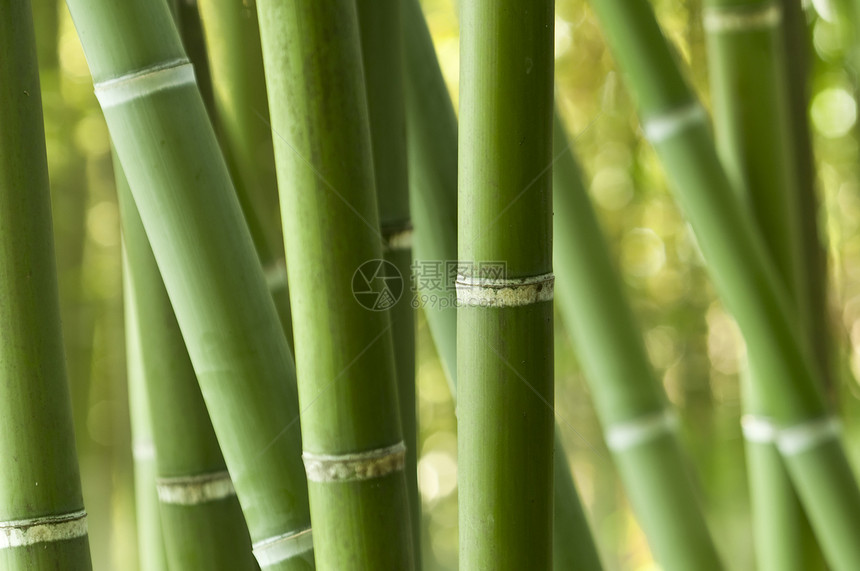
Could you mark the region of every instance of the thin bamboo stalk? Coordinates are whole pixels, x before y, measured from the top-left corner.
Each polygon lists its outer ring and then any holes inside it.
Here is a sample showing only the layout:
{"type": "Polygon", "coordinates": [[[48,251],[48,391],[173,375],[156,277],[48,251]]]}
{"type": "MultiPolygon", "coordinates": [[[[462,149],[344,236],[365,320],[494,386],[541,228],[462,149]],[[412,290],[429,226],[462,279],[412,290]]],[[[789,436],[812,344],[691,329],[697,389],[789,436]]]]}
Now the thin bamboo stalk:
{"type": "MultiPolygon", "coordinates": [[[[173,570],[214,569],[235,570],[256,569],[247,528],[171,305],[124,174],[120,167],[115,169],[123,232],[126,298],[126,311],[129,316],[127,328],[137,356],[152,424],[152,443],[157,465],[157,495],[169,569],[173,570]]],[[[150,550],[148,544],[142,544],[142,551],[150,550]]]]}
{"type": "MultiPolygon", "coordinates": [[[[787,288],[798,316],[796,327],[802,340],[812,346],[806,275],[802,273],[804,254],[801,231],[799,173],[795,166],[802,158],[792,156],[788,93],[780,4],[771,0],[734,1],[710,0],[705,3],[704,21],[709,57],[717,149],[730,181],[749,205],[780,276],[787,288]]],[[[773,420],[768,417],[767,397],[760,392],[760,383],[748,375],[769,374],[755,365],[756,353],[751,353],[749,374],[743,377],[746,445],[758,568],[765,570],[812,569],[821,562],[821,555],[774,442],[761,439],[751,428],[773,420]]]]}
{"type": "Polygon", "coordinates": [[[623,293],[595,214],[582,182],[580,170],[572,153],[560,118],[556,115],[555,133],[554,198],[556,220],[553,243],[559,305],[586,375],[607,442],[618,467],[623,483],[657,561],[666,569],[721,569],[722,565],[710,535],[677,438],[675,417],[649,363],[640,331],[623,293]]]}
{"type": "Polygon", "coordinates": [[[349,0],[326,2],[299,0],[286,7],[283,3],[265,0],[258,4],[282,211],[295,336],[304,451],[318,564],[321,569],[412,569],[414,565],[407,489],[404,475],[405,451],[399,418],[390,317],[385,310],[397,296],[381,273],[382,244],[379,229],[367,104],[355,3],[349,0]]]}
{"type": "Polygon", "coordinates": [[[292,382],[294,374],[292,359],[248,231],[194,79],[166,4],[137,0],[121,3],[75,0],[69,4],[96,86],[96,92],[165,284],[246,519],[258,561],[265,569],[309,569],[312,559],[305,475],[300,460],[301,432],[295,419],[298,406],[292,382]]]}
{"type": "Polygon", "coordinates": [[[90,556],[62,341],[42,108],[32,15],[29,1],[2,0],[0,8],[0,118],[0,568],[11,570],[50,569],[91,570],[90,556]]]}
{"type": "MultiPolygon", "coordinates": [[[[408,0],[404,5],[404,21],[406,68],[407,147],[409,159],[410,198],[415,225],[414,242],[417,294],[453,395],[456,399],[456,312],[455,275],[446,271],[446,262],[457,260],[457,121],[451,100],[443,79],[429,31],[417,0],[408,0]]],[[[600,559],[571,474],[556,425],[554,464],[555,483],[553,541],[553,568],[559,571],[571,569],[574,561],[577,569],[586,571],[602,569],[600,559]]]]}
{"type": "Polygon", "coordinates": [[[828,413],[816,380],[816,369],[797,333],[791,314],[790,299],[748,210],[742,207],[719,161],[708,127],[706,114],[683,79],[669,47],[646,0],[607,0],[592,4],[607,33],[607,40],[636,98],[646,137],[650,140],[666,170],[681,208],[694,229],[718,293],[738,322],[757,367],[769,374],[754,375],[768,401],[768,414],[776,420],[776,442],[831,567],[838,569],[860,568],[860,545],[851,538],[860,527],[860,494],[840,440],[838,428],[828,413]]]}
{"type": "Polygon", "coordinates": [[[554,2],[510,1],[500,6],[494,1],[471,1],[461,6],[461,58],[459,154],[459,267],[457,281],[458,454],[460,565],[466,569],[546,569],[552,566],[553,344],[551,217],[552,110],[554,2]]]}
{"type": "MultiPolygon", "coordinates": [[[[396,268],[396,274],[405,280],[411,275],[412,259],[412,237],[408,185],[404,91],[403,28],[400,0],[358,0],[357,5],[363,64],[365,75],[380,225],[383,241],[384,258],[396,268]]],[[[404,295],[390,310],[400,416],[406,452],[405,476],[409,493],[414,558],[417,567],[420,561],[421,503],[417,479],[417,453],[418,449],[415,371],[415,312],[409,299],[404,295]]]]}

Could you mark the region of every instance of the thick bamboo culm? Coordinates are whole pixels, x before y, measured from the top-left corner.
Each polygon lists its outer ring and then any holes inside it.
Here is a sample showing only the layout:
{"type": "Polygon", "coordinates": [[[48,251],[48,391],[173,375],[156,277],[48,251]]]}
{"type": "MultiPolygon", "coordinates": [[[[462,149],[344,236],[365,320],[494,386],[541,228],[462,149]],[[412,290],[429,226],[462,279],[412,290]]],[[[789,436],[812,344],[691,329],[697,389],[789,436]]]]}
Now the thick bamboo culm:
{"type": "Polygon", "coordinates": [[[738,323],[754,363],[769,374],[753,376],[767,400],[768,413],[775,421],[776,442],[831,568],[843,570],[860,568],[860,545],[855,538],[860,525],[860,493],[842,447],[837,422],[829,415],[816,378],[817,369],[800,338],[791,315],[791,300],[751,216],[738,199],[717,156],[705,112],[685,82],[647,0],[607,0],[592,3],[614,55],[636,99],[643,128],[665,168],[680,205],[696,235],[718,293],[738,323]]]}
{"type": "Polygon", "coordinates": [[[243,511],[260,565],[266,569],[309,569],[313,559],[304,467],[301,462],[301,435],[298,423],[293,361],[226,168],[166,3],[135,0],[127,2],[72,2],[69,6],[91,70],[105,117],[178,321],[243,511]]]}
{"type": "Polygon", "coordinates": [[[256,7],[254,1],[238,2],[231,0],[199,0],[199,7],[206,39],[206,50],[212,85],[214,123],[239,200],[267,278],[288,342],[292,345],[292,328],[278,199],[273,149],[256,7]]]}
{"type": "Polygon", "coordinates": [[[622,291],[620,277],[612,266],[610,254],[582,181],[580,170],[572,153],[560,118],[556,114],[555,135],[555,161],[553,170],[555,217],[553,244],[557,299],[590,387],[608,446],[614,458],[628,496],[657,561],[666,570],[718,569],[722,567],[703,514],[678,441],[676,417],[650,365],[640,331],[622,291]]]}
{"type": "MultiPolygon", "coordinates": [[[[417,0],[407,0],[403,6],[406,62],[406,97],[410,192],[413,219],[415,224],[414,243],[419,301],[426,295],[423,308],[432,337],[454,397],[456,393],[456,320],[454,276],[445,272],[439,262],[457,260],[457,122],[452,103],[443,79],[430,34],[417,0]],[[431,271],[442,269],[441,282],[434,289],[424,290],[421,284],[421,266],[423,259],[430,262],[431,271]]],[[[573,564],[582,571],[598,571],[602,568],[596,547],[576,489],[556,425],[554,464],[555,476],[553,542],[553,567],[558,571],[569,570],[573,564]]]]}
{"type": "MultiPolygon", "coordinates": [[[[171,570],[218,569],[242,571],[256,569],[247,528],[189,357],[147,238],[123,172],[119,167],[116,172],[123,236],[125,302],[129,343],[137,356],[139,371],[130,371],[142,375],[151,417],[152,443],[157,469],[156,489],[160,506],[160,518],[168,565],[171,570]]],[[[144,543],[141,554],[150,548],[144,543]]]]}
{"type": "Polygon", "coordinates": [[[83,571],[91,569],[86,517],[83,504],[61,330],[48,175],[40,87],[31,6],[28,0],[1,0],[0,5],[0,133],[0,339],[0,568],[5,570],[56,569],[83,571]]]}
{"type": "MultiPolygon", "coordinates": [[[[811,348],[814,342],[808,288],[810,278],[806,268],[801,215],[800,167],[804,159],[793,155],[789,102],[789,90],[784,49],[781,4],[772,0],[747,0],[743,1],[710,0],[705,3],[704,26],[707,42],[717,149],[730,181],[750,208],[783,283],[787,286],[797,317],[796,327],[803,342],[811,348]]],[[[742,378],[745,437],[757,563],[760,570],[810,570],[821,566],[821,556],[804,513],[773,440],[761,437],[756,427],[774,423],[768,415],[767,397],[760,392],[760,383],[748,376],[770,374],[756,365],[754,351],[750,356],[750,371],[742,378]]]]}
{"type": "Polygon", "coordinates": [[[463,569],[548,569],[552,566],[553,412],[552,195],[551,191],[552,129],[554,2],[512,1],[500,5],[490,0],[478,0],[461,5],[458,236],[457,316],[459,563],[463,569]]]}
{"type": "Polygon", "coordinates": [[[401,8],[402,0],[358,0],[357,5],[368,106],[379,216],[385,260],[393,264],[404,285],[400,299],[390,308],[401,425],[406,449],[405,473],[409,494],[414,556],[416,563],[420,562],[421,500],[418,489],[417,474],[418,447],[415,372],[415,311],[406,292],[412,268],[412,228],[410,214],[407,165],[404,78],[403,29],[401,8]]]}
{"type": "Polygon", "coordinates": [[[379,271],[382,255],[374,178],[372,149],[356,7],[351,0],[329,1],[299,0],[287,6],[273,0],[260,0],[258,6],[285,238],[297,363],[305,466],[307,471],[317,564],[320,569],[414,569],[410,515],[405,475],[405,449],[400,422],[390,317],[387,311],[390,289],[379,271]]]}

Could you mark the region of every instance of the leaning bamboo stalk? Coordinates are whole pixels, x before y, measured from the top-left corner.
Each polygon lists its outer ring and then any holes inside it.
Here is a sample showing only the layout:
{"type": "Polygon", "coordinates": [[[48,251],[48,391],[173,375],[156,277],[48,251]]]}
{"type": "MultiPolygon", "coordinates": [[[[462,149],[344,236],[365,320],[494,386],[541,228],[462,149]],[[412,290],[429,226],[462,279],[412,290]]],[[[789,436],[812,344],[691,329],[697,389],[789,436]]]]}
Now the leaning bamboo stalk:
{"type": "Polygon", "coordinates": [[[312,550],[304,470],[300,461],[301,434],[295,418],[297,409],[292,359],[247,228],[185,54],[165,3],[134,0],[120,4],[105,1],[87,2],[75,0],[69,5],[92,72],[98,97],[177,318],[243,511],[260,565],[268,569],[308,569],[312,563],[312,550]]]}
{"type": "MultiPolygon", "coordinates": [[[[149,411],[157,471],[155,483],[168,565],[171,570],[216,569],[233,570],[256,569],[247,528],[190,360],[146,235],[123,172],[120,166],[116,172],[123,236],[125,300],[129,338],[137,357],[149,411]]],[[[151,549],[144,543],[141,552],[151,549]]]]}
{"type": "MultiPolygon", "coordinates": [[[[404,89],[403,29],[400,0],[359,0],[357,4],[363,63],[367,93],[370,128],[380,225],[383,241],[384,258],[396,268],[397,274],[405,281],[412,273],[412,230],[408,186],[404,89]]],[[[415,371],[415,312],[409,299],[404,295],[390,309],[401,426],[407,451],[404,471],[409,492],[414,558],[417,566],[420,561],[421,507],[417,478],[417,453],[418,449],[415,371]]]]}
{"type": "Polygon", "coordinates": [[[381,271],[382,244],[379,228],[368,115],[356,7],[351,0],[324,2],[297,0],[288,7],[273,0],[261,0],[258,4],[286,247],[294,327],[304,452],[318,565],[322,569],[410,569],[414,567],[407,488],[404,474],[405,452],[399,416],[390,318],[387,309],[397,296],[381,271]]]}
{"type": "MultiPolygon", "coordinates": [[[[704,21],[709,57],[717,149],[730,181],[749,206],[782,281],[786,285],[798,318],[795,325],[803,341],[811,347],[814,340],[808,325],[813,321],[808,303],[807,276],[802,272],[804,256],[801,228],[799,173],[796,166],[802,158],[792,156],[787,77],[783,51],[781,5],[773,0],[748,0],[742,3],[711,0],[705,3],[704,21]]],[[[767,399],[760,391],[760,383],[748,376],[769,373],[757,366],[754,351],[750,356],[750,371],[742,378],[745,433],[757,563],[760,570],[812,569],[821,557],[799,501],[773,441],[763,437],[755,427],[774,422],[768,415],[767,399]]]]}
{"type": "Polygon", "coordinates": [[[42,108],[32,15],[29,1],[3,0],[0,4],[0,127],[0,568],[11,570],[50,569],[91,570],[86,518],[83,503],[62,340],[42,108]]]}
{"type": "MultiPolygon", "coordinates": [[[[410,198],[415,225],[414,240],[417,294],[453,395],[456,399],[456,311],[455,276],[447,272],[446,263],[457,260],[457,121],[451,100],[443,79],[430,34],[417,0],[408,0],[404,6],[404,22],[406,65],[407,146],[409,161],[410,198]]],[[[574,483],[556,425],[554,464],[555,483],[553,539],[553,565],[558,571],[570,569],[573,561],[582,571],[596,571],[602,568],[597,550],[574,483]]]]}
{"type": "Polygon", "coordinates": [[[475,1],[461,5],[461,70],[459,149],[459,265],[457,280],[458,457],[460,564],[464,569],[548,569],[552,565],[553,349],[552,201],[550,168],[552,160],[553,2],[510,1],[500,8],[494,1],[475,1]]]}
{"type": "Polygon", "coordinates": [[[754,376],[768,400],[768,412],[775,420],[776,442],[831,567],[838,569],[860,568],[860,545],[853,538],[860,525],[860,495],[841,443],[837,423],[828,413],[816,379],[816,370],[798,334],[791,316],[790,299],[748,211],[742,207],[720,163],[708,127],[707,116],[683,78],[647,0],[606,0],[592,4],[638,104],[644,131],[666,169],[680,205],[695,233],[718,293],[736,319],[758,367],[769,374],[754,376]]]}
{"type": "Polygon", "coordinates": [[[556,114],[555,137],[556,160],[553,170],[555,215],[554,234],[554,259],[559,305],[586,375],[605,434],[607,444],[617,465],[625,488],[657,561],[667,570],[722,569],[679,444],[674,414],[650,365],[641,335],[623,292],[595,214],[583,185],[579,168],[572,153],[560,118],[556,114]]]}

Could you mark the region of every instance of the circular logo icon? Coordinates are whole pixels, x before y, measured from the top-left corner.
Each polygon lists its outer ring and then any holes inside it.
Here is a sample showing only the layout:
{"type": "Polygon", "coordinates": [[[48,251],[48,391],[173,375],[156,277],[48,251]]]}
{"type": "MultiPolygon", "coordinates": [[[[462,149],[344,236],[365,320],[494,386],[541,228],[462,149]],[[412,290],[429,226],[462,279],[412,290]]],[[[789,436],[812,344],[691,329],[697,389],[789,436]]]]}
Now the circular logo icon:
{"type": "Polygon", "coordinates": [[[367,309],[374,311],[384,311],[394,306],[400,299],[403,293],[404,285],[402,275],[395,265],[383,259],[373,259],[361,264],[354,273],[352,280],[352,292],[357,302],[367,309]]]}

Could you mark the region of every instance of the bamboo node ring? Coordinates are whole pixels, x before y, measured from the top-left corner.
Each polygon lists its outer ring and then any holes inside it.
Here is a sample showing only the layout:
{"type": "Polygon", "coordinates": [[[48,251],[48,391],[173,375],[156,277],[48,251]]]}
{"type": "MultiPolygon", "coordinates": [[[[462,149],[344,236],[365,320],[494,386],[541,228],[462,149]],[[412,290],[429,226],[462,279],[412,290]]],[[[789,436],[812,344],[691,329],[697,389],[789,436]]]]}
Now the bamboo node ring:
{"type": "Polygon", "coordinates": [[[94,85],[94,92],[100,104],[103,109],[114,107],[151,95],[158,92],[186,85],[196,85],[196,80],[192,64],[186,59],[178,59],[158,64],[118,77],[99,82],[94,85]]]}
{"type": "Polygon", "coordinates": [[[719,8],[705,8],[703,18],[703,26],[706,31],[714,33],[751,31],[775,28],[782,21],[782,9],[777,3],[770,3],[764,6],[751,8],[745,7],[719,8]]]}
{"type": "Polygon", "coordinates": [[[554,295],[554,274],[549,273],[531,277],[510,279],[457,276],[456,281],[457,304],[463,306],[494,307],[512,307],[528,305],[552,300],[554,295]]]}
{"type": "Polygon", "coordinates": [[[777,436],[778,430],[772,421],[768,418],[750,414],[745,414],[741,419],[741,424],[743,436],[748,442],[763,443],[771,443],[775,441],[777,436]]]}
{"type": "Polygon", "coordinates": [[[673,432],[677,426],[677,418],[669,409],[658,412],[644,415],[633,419],[612,424],[606,428],[606,444],[613,452],[618,452],[632,448],[653,440],[665,434],[673,432]]]}
{"type": "Polygon", "coordinates": [[[87,515],[85,509],[71,513],[20,520],[0,522],[0,549],[4,549],[28,546],[40,543],[54,542],[68,540],[87,536],[87,515]]]}
{"type": "Polygon", "coordinates": [[[643,122],[643,129],[646,139],[654,144],[664,141],[682,132],[688,128],[707,121],[707,114],[702,106],[698,102],[694,101],[670,110],[660,115],[648,119],[643,122]]]}
{"type": "Polygon", "coordinates": [[[412,248],[413,240],[413,228],[410,222],[406,222],[390,226],[382,226],[381,230],[382,232],[384,247],[385,251],[393,251],[408,250],[412,248]]]}
{"type": "Polygon", "coordinates": [[[402,441],[395,445],[359,453],[336,455],[317,454],[304,451],[302,455],[308,479],[317,482],[357,481],[382,477],[394,472],[404,470],[406,447],[402,441]]]}
{"type": "Polygon", "coordinates": [[[840,422],[836,418],[828,416],[781,429],[778,431],[776,441],[779,451],[786,456],[796,455],[813,449],[827,442],[838,438],[841,430],[840,422]]]}
{"type": "Polygon", "coordinates": [[[161,503],[179,505],[196,505],[216,501],[235,496],[236,494],[231,478],[227,470],[199,475],[191,476],[160,478],[156,480],[157,493],[161,503]]]}
{"type": "Polygon", "coordinates": [[[312,528],[307,528],[302,530],[290,532],[254,543],[252,547],[254,555],[259,565],[263,568],[277,564],[281,562],[310,551],[313,549],[312,528]]]}

